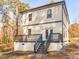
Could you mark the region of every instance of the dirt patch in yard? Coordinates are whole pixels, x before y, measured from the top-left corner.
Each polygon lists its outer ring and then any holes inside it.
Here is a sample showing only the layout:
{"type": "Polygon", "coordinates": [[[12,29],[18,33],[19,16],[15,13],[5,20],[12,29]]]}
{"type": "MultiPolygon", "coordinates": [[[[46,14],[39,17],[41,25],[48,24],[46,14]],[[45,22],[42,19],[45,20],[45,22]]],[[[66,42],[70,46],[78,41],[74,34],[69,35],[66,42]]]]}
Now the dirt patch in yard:
{"type": "Polygon", "coordinates": [[[32,59],[79,59],[79,49],[76,45],[72,44],[73,45],[68,45],[63,48],[61,52],[51,52],[47,54],[36,54],[35,57],[34,55],[32,59]]]}
{"type": "Polygon", "coordinates": [[[34,55],[32,59],[69,59],[67,54],[54,52],[50,52],[52,53],[44,54],[36,54],[35,57],[34,55]]]}
{"type": "Polygon", "coordinates": [[[16,54],[16,53],[13,53],[13,54],[12,53],[4,56],[3,55],[4,59],[6,59],[7,58],[7,59],[79,59],[79,48],[77,48],[77,46],[74,45],[68,45],[68,46],[65,46],[61,52],[51,52],[46,54],[34,54],[34,53],[29,54],[27,53],[26,55],[24,52],[23,54],[16,54]],[[12,55],[11,54],[12,54],[12,55]],[[7,57],[8,57],[8,58],[7,57]]]}

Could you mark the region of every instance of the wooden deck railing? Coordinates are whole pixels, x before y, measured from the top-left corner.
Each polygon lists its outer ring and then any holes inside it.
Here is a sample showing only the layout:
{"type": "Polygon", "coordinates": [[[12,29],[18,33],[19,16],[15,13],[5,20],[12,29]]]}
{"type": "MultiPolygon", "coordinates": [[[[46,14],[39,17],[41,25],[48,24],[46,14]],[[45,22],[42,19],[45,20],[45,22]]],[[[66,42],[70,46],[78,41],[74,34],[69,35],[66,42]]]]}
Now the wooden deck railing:
{"type": "Polygon", "coordinates": [[[58,33],[52,33],[51,36],[51,42],[56,42],[54,43],[58,42],[62,42],[63,40],[62,34],[58,33]]]}
{"type": "Polygon", "coordinates": [[[40,38],[38,37],[42,34],[33,34],[29,35],[19,35],[15,36],[15,40],[14,38],[15,42],[37,42],[35,41],[40,38]]]}

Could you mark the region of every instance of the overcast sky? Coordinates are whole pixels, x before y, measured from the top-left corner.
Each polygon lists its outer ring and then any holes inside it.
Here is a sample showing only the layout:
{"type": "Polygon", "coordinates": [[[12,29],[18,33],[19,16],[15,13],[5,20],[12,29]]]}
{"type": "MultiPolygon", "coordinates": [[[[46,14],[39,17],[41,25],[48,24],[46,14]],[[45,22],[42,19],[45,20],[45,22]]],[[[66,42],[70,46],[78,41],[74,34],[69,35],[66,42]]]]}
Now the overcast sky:
{"type": "MultiPolygon", "coordinates": [[[[69,15],[69,16],[71,23],[79,22],[79,0],[65,0],[67,8],[69,15]]],[[[31,8],[37,7],[43,5],[50,3],[47,1],[49,0],[22,0],[22,2],[27,3],[31,6],[31,8]]]]}

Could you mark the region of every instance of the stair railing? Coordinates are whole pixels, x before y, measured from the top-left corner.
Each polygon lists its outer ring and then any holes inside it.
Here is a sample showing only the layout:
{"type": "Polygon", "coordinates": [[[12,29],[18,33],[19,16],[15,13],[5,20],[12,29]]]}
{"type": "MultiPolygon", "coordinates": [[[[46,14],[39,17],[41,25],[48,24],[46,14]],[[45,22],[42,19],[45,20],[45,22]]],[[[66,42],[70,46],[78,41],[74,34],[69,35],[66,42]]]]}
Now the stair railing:
{"type": "Polygon", "coordinates": [[[53,33],[50,33],[47,39],[44,43],[44,50],[45,48],[44,52],[46,53],[51,41],[51,34],[53,33]]]}
{"type": "Polygon", "coordinates": [[[42,43],[42,36],[41,34],[35,43],[34,48],[34,52],[37,52],[42,43]]]}

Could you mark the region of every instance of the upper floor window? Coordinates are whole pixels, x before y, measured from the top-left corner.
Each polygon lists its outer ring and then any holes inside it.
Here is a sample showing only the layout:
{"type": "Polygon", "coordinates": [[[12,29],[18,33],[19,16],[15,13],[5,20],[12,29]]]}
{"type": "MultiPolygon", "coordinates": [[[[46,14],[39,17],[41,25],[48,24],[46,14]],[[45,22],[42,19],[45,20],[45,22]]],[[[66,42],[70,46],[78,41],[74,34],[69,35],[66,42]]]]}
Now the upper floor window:
{"type": "Polygon", "coordinates": [[[32,14],[29,14],[29,21],[32,21],[32,14]]]}
{"type": "Polygon", "coordinates": [[[48,9],[47,12],[47,18],[51,18],[52,16],[52,9],[48,9]]]}

